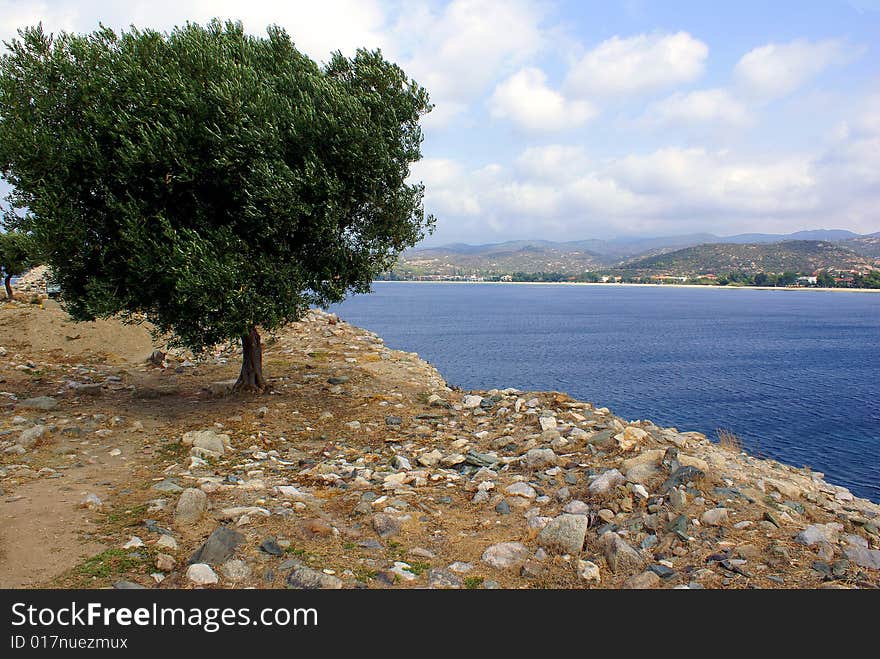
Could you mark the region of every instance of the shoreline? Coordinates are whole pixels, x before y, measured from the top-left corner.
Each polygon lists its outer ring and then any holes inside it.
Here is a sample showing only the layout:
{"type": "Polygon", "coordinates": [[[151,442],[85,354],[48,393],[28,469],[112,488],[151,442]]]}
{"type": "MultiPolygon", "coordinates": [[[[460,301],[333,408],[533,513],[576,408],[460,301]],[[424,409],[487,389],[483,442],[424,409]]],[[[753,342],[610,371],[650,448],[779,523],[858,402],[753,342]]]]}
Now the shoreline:
{"type": "Polygon", "coordinates": [[[796,292],[801,291],[845,293],[880,293],[880,289],[858,288],[799,287],[742,286],[701,285],[697,284],[665,284],[604,282],[506,282],[484,281],[454,281],[448,280],[432,281],[410,280],[375,280],[371,283],[416,284],[461,284],[512,285],[578,286],[623,287],[674,288],[737,290],[786,291],[796,292]]]}

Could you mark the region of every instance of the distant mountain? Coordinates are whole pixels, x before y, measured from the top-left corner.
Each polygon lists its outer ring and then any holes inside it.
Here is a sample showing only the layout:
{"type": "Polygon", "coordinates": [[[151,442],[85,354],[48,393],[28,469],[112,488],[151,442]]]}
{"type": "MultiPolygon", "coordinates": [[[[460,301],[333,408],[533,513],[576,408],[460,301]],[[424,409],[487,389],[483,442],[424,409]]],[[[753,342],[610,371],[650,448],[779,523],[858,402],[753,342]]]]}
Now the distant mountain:
{"type": "Polygon", "coordinates": [[[724,273],[741,271],[750,274],[761,272],[773,273],[790,272],[809,273],[819,269],[860,269],[877,266],[873,260],[832,242],[811,240],[787,240],[782,242],[741,244],[733,243],[704,244],[650,257],[632,260],[622,265],[621,269],[634,274],[653,274],[690,275],[706,273],[724,273]]]}
{"type": "Polygon", "coordinates": [[[862,236],[846,230],[822,229],[802,231],[789,234],[763,234],[753,233],[722,237],[707,233],[648,238],[591,239],[563,242],[540,240],[522,240],[474,245],[461,243],[409,250],[403,254],[396,269],[397,273],[417,275],[489,275],[521,273],[543,273],[579,274],[588,271],[624,268],[629,269],[639,260],[644,260],[646,265],[638,267],[653,268],[655,264],[668,264],[666,260],[648,260],[699,246],[714,246],[710,249],[685,254],[685,261],[692,256],[708,270],[720,271],[742,261],[744,269],[749,269],[753,260],[769,272],[783,271],[769,265],[827,263],[838,257],[840,262],[831,265],[844,269],[853,263],[865,264],[880,257],[880,233],[862,236]],[[721,245],[775,245],[771,250],[721,250],[721,245]],[[816,248],[815,258],[807,256],[808,248],[790,243],[825,243],[823,248],[816,248]],[[832,247],[839,247],[843,251],[833,251],[832,247]],[[718,262],[712,261],[713,255],[718,257],[718,262]]]}
{"type": "Polygon", "coordinates": [[[876,258],[880,258],[880,232],[865,236],[861,236],[840,242],[840,245],[849,249],[856,253],[867,257],[876,258]]]}

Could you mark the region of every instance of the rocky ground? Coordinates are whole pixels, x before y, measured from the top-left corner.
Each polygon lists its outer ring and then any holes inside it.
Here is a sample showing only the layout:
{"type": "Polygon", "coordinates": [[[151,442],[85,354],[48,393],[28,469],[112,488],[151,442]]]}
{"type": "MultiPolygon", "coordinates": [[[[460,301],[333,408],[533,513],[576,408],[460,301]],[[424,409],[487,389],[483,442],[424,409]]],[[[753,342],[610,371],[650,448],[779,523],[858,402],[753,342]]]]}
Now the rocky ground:
{"type": "Polygon", "coordinates": [[[608,409],[558,393],[505,390],[464,392],[448,388],[439,373],[416,355],[387,349],[380,337],[317,310],[265,342],[264,367],[273,391],[261,396],[230,394],[239,363],[234,347],[219,348],[206,356],[148,354],[149,336],[142,328],[118,328],[93,342],[89,327],[68,323],[55,301],[41,304],[7,303],[0,312],[5,344],[0,350],[0,586],[210,588],[876,588],[880,582],[880,507],[824,481],[821,474],[756,458],[695,433],[619,418],[608,409]],[[50,328],[65,339],[45,340],[39,328],[50,328]]]}

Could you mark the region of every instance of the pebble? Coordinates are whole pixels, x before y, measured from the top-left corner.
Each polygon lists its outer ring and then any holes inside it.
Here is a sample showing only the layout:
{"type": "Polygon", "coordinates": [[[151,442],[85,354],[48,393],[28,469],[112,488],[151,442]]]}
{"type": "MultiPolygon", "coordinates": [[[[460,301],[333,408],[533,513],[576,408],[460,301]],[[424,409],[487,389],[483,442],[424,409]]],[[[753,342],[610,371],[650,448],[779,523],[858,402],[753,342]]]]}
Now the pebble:
{"type": "Polygon", "coordinates": [[[219,580],[218,576],[208,564],[204,563],[196,563],[188,566],[186,572],[186,576],[193,584],[202,586],[207,585],[217,584],[219,580]]]}

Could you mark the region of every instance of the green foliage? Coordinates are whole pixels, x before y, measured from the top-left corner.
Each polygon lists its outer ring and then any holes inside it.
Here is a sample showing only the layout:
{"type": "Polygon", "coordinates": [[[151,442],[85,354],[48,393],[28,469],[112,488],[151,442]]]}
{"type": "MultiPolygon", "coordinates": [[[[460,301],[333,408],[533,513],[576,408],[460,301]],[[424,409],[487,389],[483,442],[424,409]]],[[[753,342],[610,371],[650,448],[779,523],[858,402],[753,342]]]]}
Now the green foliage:
{"type": "Polygon", "coordinates": [[[255,325],[270,331],[300,317],[310,305],[338,302],[350,291],[367,292],[374,276],[391,266],[401,250],[418,242],[434,221],[422,211],[423,185],[406,183],[410,164],[421,158],[419,118],[431,109],[427,92],[376,51],[359,50],[350,60],[337,52],[323,68],[297,50],[283,29],[270,26],[266,39],[246,35],[240,23],[214,21],[206,26],[190,24],[167,33],[136,29],[118,34],[105,26],[90,34],[46,34],[40,26],[21,31],[0,61],[0,172],[13,186],[10,202],[27,213],[16,224],[34,234],[61,286],[68,311],[77,321],[119,315],[127,320],[146,319],[187,347],[197,349],[244,335],[255,325]]]}
{"type": "Polygon", "coordinates": [[[31,236],[18,231],[7,231],[0,234],[0,265],[4,276],[18,276],[37,263],[38,259],[35,245],[31,236]]]}

